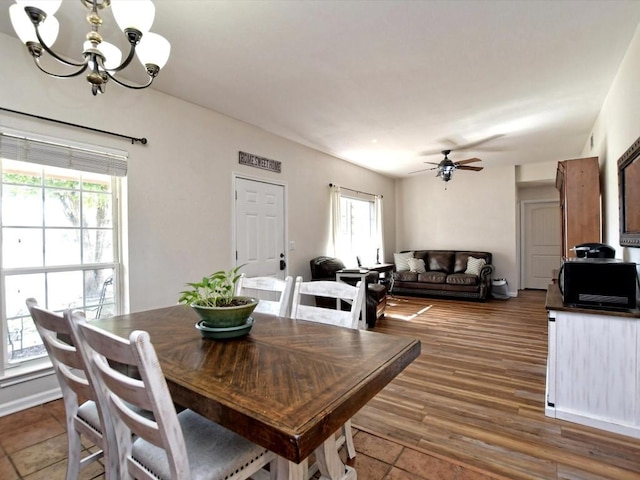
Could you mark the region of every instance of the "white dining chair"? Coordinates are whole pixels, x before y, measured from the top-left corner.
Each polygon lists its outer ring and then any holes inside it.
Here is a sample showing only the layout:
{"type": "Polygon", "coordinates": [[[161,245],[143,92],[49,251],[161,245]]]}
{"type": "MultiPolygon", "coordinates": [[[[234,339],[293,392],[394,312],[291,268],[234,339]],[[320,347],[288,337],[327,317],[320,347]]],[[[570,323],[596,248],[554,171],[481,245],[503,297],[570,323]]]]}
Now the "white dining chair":
{"type": "Polygon", "coordinates": [[[338,281],[318,281],[304,282],[301,277],[297,277],[294,288],[291,311],[291,318],[307,320],[356,329],[360,327],[360,314],[363,307],[365,289],[360,281],[354,286],[338,281]],[[315,297],[324,297],[336,300],[337,309],[315,306],[315,297]],[[341,302],[346,302],[351,305],[348,310],[340,310],[341,302]]]}
{"type": "Polygon", "coordinates": [[[274,277],[265,276],[263,277],[248,277],[243,273],[236,284],[235,295],[250,296],[260,299],[260,301],[254,311],[262,313],[280,316],[288,316],[290,308],[291,297],[293,290],[293,277],[287,276],[284,280],[274,277]]]}
{"type": "Polygon", "coordinates": [[[114,335],[93,325],[85,323],[80,325],[81,335],[90,348],[90,359],[107,390],[108,404],[118,442],[122,479],[157,480],[238,480],[257,477],[276,479],[276,454],[187,409],[177,414],[154,348],[146,331],[133,331],[128,340],[114,335]],[[137,368],[141,378],[135,379],[124,375],[118,370],[119,366],[132,366],[137,368]],[[135,407],[152,412],[153,420],[139,414],[135,407]],[[270,463],[270,474],[261,470],[270,463]]]}
{"type": "MultiPolygon", "coordinates": [[[[82,469],[96,460],[103,458],[106,479],[118,479],[117,468],[118,464],[115,440],[106,429],[111,426],[105,398],[100,396],[90,375],[88,359],[81,348],[76,348],[78,344],[78,325],[71,321],[70,312],[66,310],[63,315],[41,308],[34,298],[27,298],[26,304],[42,339],[61,388],[66,417],[66,426],[68,443],[67,480],[77,480],[82,469]],[[82,435],[101,449],[82,458],[82,435]],[[79,399],[86,399],[82,404],[79,399]]],[[[78,321],[84,321],[84,315],[77,317],[78,321]]]]}
{"type": "MultiPolygon", "coordinates": [[[[296,277],[292,301],[291,318],[300,319],[355,329],[360,327],[360,314],[363,307],[365,289],[362,282],[358,282],[356,286],[337,281],[318,281],[304,282],[302,277],[296,277]],[[336,300],[336,309],[315,306],[315,297],[324,297],[336,300]],[[340,309],[343,301],[350,305],[346,311],[340,309]]],[[[356,455],[350,419],[341,427],[341,433],[337,441],[338,449],[346,442],[347,454],[352,460],[356,455]]]]}

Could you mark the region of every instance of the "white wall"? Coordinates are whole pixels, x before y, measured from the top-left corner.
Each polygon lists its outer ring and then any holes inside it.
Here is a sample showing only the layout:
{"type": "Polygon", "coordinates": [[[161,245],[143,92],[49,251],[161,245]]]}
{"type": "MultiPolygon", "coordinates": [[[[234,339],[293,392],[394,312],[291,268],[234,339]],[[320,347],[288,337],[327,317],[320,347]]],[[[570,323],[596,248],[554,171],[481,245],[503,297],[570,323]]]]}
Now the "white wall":
{"type": "Polygon", "coordinates": [[[110,83],[104,96],[92,97],[88,83],[82,77],[59,81],[38,72],[18,39],[0,34],[0,52],[4,64],[12,67],[0,70],[0,106],[138,137],[148,137],[147,146],[132,145],[127,141],[0,112],[0,125],[85,141],[129,151],[128,203],[131,311],[174,304],[184,283],[232,264],[232,173],[236,172],[286,183],[288,198],[288,239],[296,242],[296,250],[289,253],[289,274],[309,276],[309,258],[325,253],[329,220],[329,182],[384,196],[386,245],[391,253],[395,246],[395,195],[394,180],[276,136],[244,123],[152,90],[132,91],[110,83]],[[278,174],[237,164],[239,150],[282,161],[282,173],[278,174]]]}
{"type": "MultiPolygon", "coordinates": [[[[395,248],[395,184],[394,180],[276,136],[247,124],[152,90],[133,91],[109,83],[106,95],[92,97],[88,83],[81,77],[64,80],[51,78],[38,71],[24,46],[15,38],[0,33],[0,57],[4,66],[0,71],[0,106],[11,109],[138,137],[148,137],[149,143],[144,146],[113,137],[96,134],[0,111],[0,125],[129,151],[128,198],[127,202],[130,310],[135,311],[174,304],[185,283],[232,265],[232,174],[236,172],[285,183],[287,188],[288,212],[288,239],[296,242],[296,250],[288,253],[288,274],[310,277],[309,259],[326,253],[329,219],[329,182],[363,191],[384,195],[385,237],[389,260],[395,248]],[[237,164],[239,150],[282,161],[282,174],[277,174],[237,164]]],[[[0,406],[16,398],[15,388],[0,389],[0,406]]]]}
{"type": "Polygon", "coordinates": [[[594,148],[590,149],[590,142],[587,142],[583,150],[583,156],[598,156],[600,160],[603,190],[604,242],[616,248],[616,257],[640,263],[640,248],[621,247],[619,241],[619,211],[617,161],[624,152],[640,137],[640,25],[629,47],[592,130],[594,141],[594,148]]]}
{"type": "Polygon", "coordinates": [[[518,285],[516,235],[516,215],[517,207],[516,196],[515,167],[488,167],[480,172],[457,171],[450,182],[446,183],[429,172],[397,181],[397,250],[432,249],[478,250],[492,252],[495,269],[494,277],[507,278],[510,294],[517,295],[518,285]]]}
{"type": "Polygon", "coordinates": [[[531,164],[525,164],[516,167],[516,182],[520,184],[546,183],[554,184],[555,177],[557,166],[557,161],[548,161],[546,162],[542,162],[531,164]]]}

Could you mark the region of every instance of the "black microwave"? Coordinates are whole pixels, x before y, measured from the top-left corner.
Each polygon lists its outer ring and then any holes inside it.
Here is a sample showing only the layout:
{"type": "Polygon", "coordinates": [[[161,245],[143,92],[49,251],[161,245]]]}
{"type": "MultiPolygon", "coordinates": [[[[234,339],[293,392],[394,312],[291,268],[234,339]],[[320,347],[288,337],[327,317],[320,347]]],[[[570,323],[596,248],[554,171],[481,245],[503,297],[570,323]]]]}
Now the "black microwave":
{"type": "Polygon", "coordinates": [[[618,310],[635,310],[637,306],[638,288],[638,275],[635,263],[616,259],[600,258],[564,258],[559,274],[558,283],[563,299],[563,303],[568,306],[618,310]]]}

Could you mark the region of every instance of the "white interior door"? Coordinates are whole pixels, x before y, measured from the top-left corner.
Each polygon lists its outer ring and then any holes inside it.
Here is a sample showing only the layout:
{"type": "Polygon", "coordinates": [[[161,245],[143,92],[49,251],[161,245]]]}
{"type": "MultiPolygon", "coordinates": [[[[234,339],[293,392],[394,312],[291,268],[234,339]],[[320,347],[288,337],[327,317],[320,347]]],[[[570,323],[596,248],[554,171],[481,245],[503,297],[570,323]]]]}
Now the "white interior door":
{"type": "Polygon", "coordinates": [[[286,270],[285,229],[284,214],[285,210],[284,199],[284,186],[260,181],[237,177],[235,184],[236,265],[246,265],[240,270],[248,276],[273,276],[284,279],[286,270]]]}
{"type": "Polygon", "coordinates": [[[524,288],[539,289],[546,289],[552,281],[554,270],[559,268],[561,263],[561,219],[559,203],[555,201],[548,202],[530,202],[524,203],[523,228],[523,260],[522,265],[524,270],[523,275],[524,288]]]}

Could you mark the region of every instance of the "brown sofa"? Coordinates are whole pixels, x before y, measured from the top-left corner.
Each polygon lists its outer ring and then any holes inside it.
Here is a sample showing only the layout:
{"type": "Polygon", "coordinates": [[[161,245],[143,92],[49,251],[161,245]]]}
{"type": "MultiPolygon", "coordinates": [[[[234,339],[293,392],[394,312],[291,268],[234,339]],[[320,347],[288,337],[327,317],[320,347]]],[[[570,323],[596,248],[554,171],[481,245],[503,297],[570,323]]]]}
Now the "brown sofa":
{"type": "Polygon", "coordinates": [[[423,260],[426,272],[422,273],[413,272],[409,270],[399,271],[395,270],[392,274],[392,282],[391,293],[415,295],[457,297],[469,299],[486,300],[491,291],[492,254],[488,252],[447,250],[417,250],[413,252],[413,258],[423,260]],[[479,275],[467,274],[469,256],[483,260],[487,263],[479,269],[479,275]]]}

